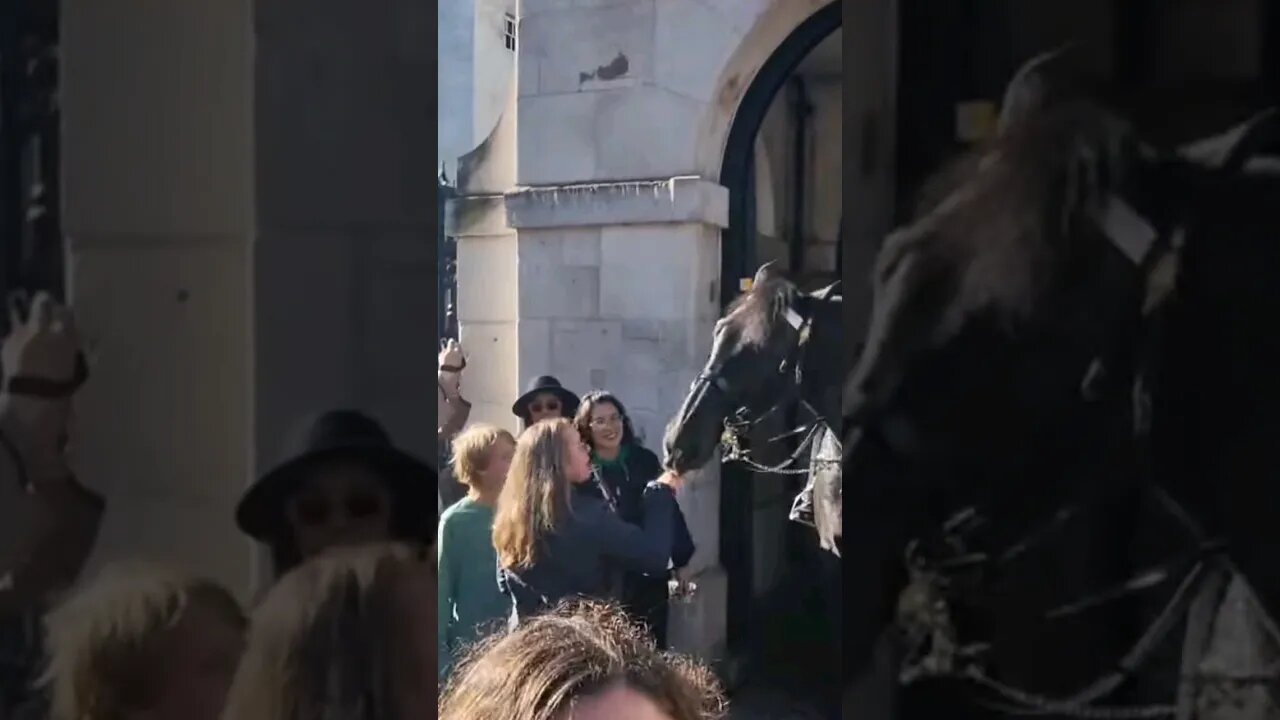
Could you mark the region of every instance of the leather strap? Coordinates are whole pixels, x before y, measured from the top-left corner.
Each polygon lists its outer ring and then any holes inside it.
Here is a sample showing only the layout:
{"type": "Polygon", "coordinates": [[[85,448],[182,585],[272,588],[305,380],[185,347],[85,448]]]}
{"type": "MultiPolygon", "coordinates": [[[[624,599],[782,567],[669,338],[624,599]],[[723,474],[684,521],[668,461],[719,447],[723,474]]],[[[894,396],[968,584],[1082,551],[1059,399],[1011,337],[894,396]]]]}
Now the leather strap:
{"type": "Polygon", "coordinates": [[[89,374],[88,363],[83,353],[77,353],[74,374],[70,380],[60,381],[45,378],[29,376],[15,376],[8,379],[5,385],[5,389],[9,394],[36,397],[50,399],[60,399],[70,397],[87,381],[89,374]]]}

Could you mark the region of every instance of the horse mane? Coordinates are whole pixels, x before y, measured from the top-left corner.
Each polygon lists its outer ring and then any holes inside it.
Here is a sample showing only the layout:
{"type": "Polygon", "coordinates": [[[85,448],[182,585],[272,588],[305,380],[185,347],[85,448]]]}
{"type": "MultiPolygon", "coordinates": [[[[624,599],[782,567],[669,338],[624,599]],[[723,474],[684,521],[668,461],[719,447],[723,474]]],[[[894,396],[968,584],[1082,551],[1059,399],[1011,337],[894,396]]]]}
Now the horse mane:
{"type": "Polygon", "coordinates": [[[780,276],[771,275],[762,280],[757,280],[749,291],[736,298],[731,304],[725,316],[725,322],[736,328],[744,342],[756,347],[765,345],[784,315],[787,308],[793,304],[798,290],[790,281],[780,276]]]}
{"type": "Polygon", "coordinates": [[[930,273],[947,272],[947,284],[955,286],[954,310],[965,312],[989,306],[1018,317],[1030,314],[1054,273],[1060,271],[1064,259],[1078,252],[1084,235],[1077,228],[1079,221],[1098,213],[1123,181],[1129,129],[1119,118],[1095,103],[1082,99],[1061,101],[1031,114],[987,144],[947,165],[923,184],[914,222],[887,237],[879,259],[875,278],[881,286],[908,260],[915,260],[930,273]]]}

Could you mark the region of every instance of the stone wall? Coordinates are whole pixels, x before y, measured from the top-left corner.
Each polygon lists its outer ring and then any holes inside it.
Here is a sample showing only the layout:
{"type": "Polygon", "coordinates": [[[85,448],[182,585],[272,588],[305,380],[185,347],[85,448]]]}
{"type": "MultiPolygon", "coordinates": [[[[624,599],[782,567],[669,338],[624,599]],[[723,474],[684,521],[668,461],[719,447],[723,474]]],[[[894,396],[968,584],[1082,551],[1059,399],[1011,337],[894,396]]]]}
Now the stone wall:
{"type": "Polygon", "coordinates": [[[434,9],[411,1],[370,6],[336,2],[140,3],[117,0],[72,0],[63,4],[64,215],[71,267],[69,293],[86,335],[99,345],[93,376],[77,406],[76,464],[83,478],[108,496],[107,513],[93,564],[131,557],[166,560],[225,583],[249,600],[261,575],[260,555],[233,524],[233,507],[249,481],[276,459],[283,432],[303,414],[342,404],[372,411],[406,447],[430,456],[429,373],[433,360],[434,151],[422,129],[431,125],[432,102],[422,94],[435,60],[422,40],[434,9]]]}

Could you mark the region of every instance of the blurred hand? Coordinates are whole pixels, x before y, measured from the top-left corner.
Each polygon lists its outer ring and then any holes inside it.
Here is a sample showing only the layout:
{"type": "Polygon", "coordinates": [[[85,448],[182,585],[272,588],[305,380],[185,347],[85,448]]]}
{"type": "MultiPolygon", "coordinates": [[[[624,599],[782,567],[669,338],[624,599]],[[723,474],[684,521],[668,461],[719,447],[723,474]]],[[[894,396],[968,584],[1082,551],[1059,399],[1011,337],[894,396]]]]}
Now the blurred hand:
{"type": "Polygon", "coordinates": [[[464,367],[466,361],[465,356],[461,347],[457,340],[453,339],[449,339],[446,345],[440,352],[438,360],[438,368],[442,371],[447,367],[460,368],[464,367]]]}
{"type": "Polygon", "coordinates": [[[678,492],[684,487],[685,481],[683,476],[673,471],[669,470],[658,478],[657,482],[669,486],[674,492],[678,492]]]}
{"type": "Polygon", "coordinates": [[[58,384],[71,382],[75,377],[81,345],[71,310],[41,291],[32,301],[28,312],[20,294],[9,297],[10,333],[0,345],[0,361],[3,365],[4,391],[0,396],[0,424],[6,434],[19,448],[29,479],[36,483],[68,474],[65,454],[71,410],[71,397],[44,397],[10,392],[10,382],[15,378],[41,380],[58,384]]]}
{"type": "Polygon", "coordinates": [[[439,354],[437,379],[440,387],[445,394],[445,398],[454,399],[460,395],[461,373],[459,369],[465,367],[466,359],[461,347],[456,340],[450,339],[439,354]]]}
{"type": "Polygon", "coordinates": [[[71,381],[74,377],[77,358],[81,348],[73,316],[69,308],[58,303],[47,293],[39,292],[31,303],[30,312],[24,317],[21,296],[12,296],[9,300],[10,331],[0,347],[0,355],[5,381],[15,377],[29,377],[61,382],[71,381]]]}

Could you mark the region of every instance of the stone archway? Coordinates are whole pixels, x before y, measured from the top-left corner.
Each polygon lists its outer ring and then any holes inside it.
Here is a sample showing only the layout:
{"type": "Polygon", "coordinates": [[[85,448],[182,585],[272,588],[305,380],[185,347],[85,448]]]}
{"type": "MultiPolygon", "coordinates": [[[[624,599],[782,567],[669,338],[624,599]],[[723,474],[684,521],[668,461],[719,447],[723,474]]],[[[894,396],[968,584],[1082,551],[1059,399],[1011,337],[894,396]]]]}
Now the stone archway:
{"type": "MultiPolygon", "coordinates": [[[[720,155],[713,175],[728,191],[728,226],[722,231],[720,251],[720,302],[727,305],[740,291],[739,279],[749,277],[757,259],[758,230],[757,203],[761,184],[773,181],[757,161],[766,116],[776,109],[786,85],[818,46],[841,30],[843,20],[841,2],[780,4],[760,19],[726,70],[707,124],[706,147],[719,147],[720,155]],[[734,107],[725,109],[731,99],[734,107]]],[[[784,478],[754,476],[736,465],[721,468],[720,527],[721,562],[728,575],[727,622],[730,648],[750,654],[757,643],[767,595],[788,563],[787,542],[762,555],[764,548],[787,535],[785,507],[776,519],[771,513],[758,528],[756,518],[762,500],[772,508],[772,497],[786,494],[784,478]]],[[[775,171],[794,174],[795,190],[806,186],[801,151],[788,154],[790,161],[776,166],[775,171]]],[[[792,227],[781,234],[791,236],[790,244],[802,242],[803,228],[792,227]]],[[[798,121],[793,129],[804,143],[804,122],[798,121]]],[[[803,215],[803,199],[791,199],[800,204],[803,215]]]]}

